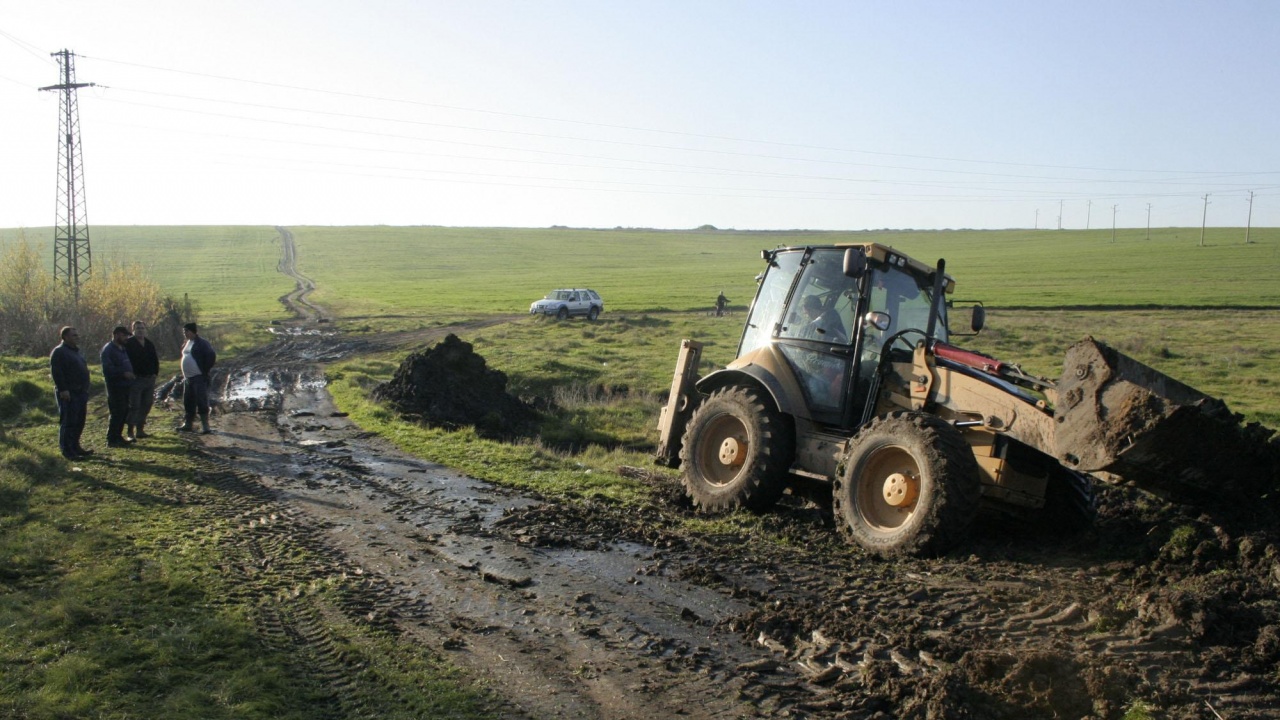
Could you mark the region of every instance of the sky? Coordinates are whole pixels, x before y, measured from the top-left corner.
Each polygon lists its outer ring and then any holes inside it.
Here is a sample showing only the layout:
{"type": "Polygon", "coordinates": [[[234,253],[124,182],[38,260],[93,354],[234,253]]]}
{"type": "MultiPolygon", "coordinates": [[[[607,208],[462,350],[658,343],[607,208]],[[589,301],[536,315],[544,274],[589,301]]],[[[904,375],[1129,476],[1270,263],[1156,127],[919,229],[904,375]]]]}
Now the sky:
{"type": "Polygon", "coordinates": [[[395,225],[785,229],[1103,228],[1280,226],[1280,4],[1269,0],[1159,1],[579,0],[223,0],[201,3],[148,0],[0,0],[0,227],[48,227],[58,218],[61,92],[38,90],[62,82],[56,51],[74,52],[76,95],[85,200],[78,219],[92,225],[395,225]]]}

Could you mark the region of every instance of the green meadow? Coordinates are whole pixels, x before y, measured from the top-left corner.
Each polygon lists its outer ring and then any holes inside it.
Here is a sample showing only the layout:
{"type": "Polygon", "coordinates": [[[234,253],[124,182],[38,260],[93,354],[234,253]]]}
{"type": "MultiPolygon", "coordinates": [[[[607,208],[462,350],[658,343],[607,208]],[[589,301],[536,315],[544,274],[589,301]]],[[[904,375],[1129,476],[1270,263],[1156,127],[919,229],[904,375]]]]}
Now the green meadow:
{"type": "MultiPolygon", "coordinates": [[[[891,245],[928,263],[944,257],[958,284],[956,297],[980,300],[993,307],[1080,307],[1103,308],[1164,307],[1280,307],[1280,228],[1254,229],[1247,245],[1243,228],[1208,229],[1201,246],[1199,229],[1169,228],[1146,230],[1092,231],[968,231],[770,232],[398,227],[300,227],[294,227],[300,270],[320,286],[313,300],[370,329],[411,325],[415,319],[526,312],[530,302],[557,287],[593,287],[603,295],[608,313],[707,310],[721,290],[740,309],[750,303],[761,250],[781,245],[876,241],[891,245]]],[[[291,289],[291,282],[275,271],[280,251],[279,236],[272,227],[103,227],[90,229],[95,262],[138,262],[171,294],[189,293],[213,321],[264,321],[285,316],[277,299],[291,289]]],[[[0,244],[16,240],[20,233],[52,260],[51,228],[0,230],[0,244]]]]}
{"type": "MultiPolygon", "coordinates": [[[[707,360],[721,365],[732,359],[742,315],[754,292],[760,250],[785,245],[875,241],[891,245],[927,263],[944,257],[957,285],[955,299],[983,301],[991,313],[988,331],[963,343],[1049,376],[1057,375],[1062,350],[1085,335],[1093,335],[1227,402],[1251,419],[1280,424],[1280,390],[1270,379],[1280,373],[1275,344],[1280,328],[1280,228],[1254,228],[1247,245],[1243,228],[1200,229],[1174,228],[1106,230],[788,232],[401,227],[325,227],[293,226],[300,270],[319,285],[311,299],[331,309],[347,332],[417,329],[493,314],[525,315],[529,303],[556,287],[593,287],[607,303],[602,321],[586,329],[558,329],[529,318],[505,331],[485,331],[478,338],[491,365],[508,373],[516,390],[545,397],[595,386],[658,394],[666,389],[676,347],[682,335],[712,341],[707,360]],[[724,291],[735,315],[704,322],[716,295],[724,291]],[[562,331],[587,336],[554,339],[562,331]]],[[[280,238],[274,227],[103,227],[91,228],[96,265],[138,263],[171,295],[189,294],[228,352],[265,341],[267,324],[288,317],[279,300],[293,283],[278,272],[280,238]]],[[[51,228],[0,230],[0,245],[24,238],[51,259],[51,228]]]]}

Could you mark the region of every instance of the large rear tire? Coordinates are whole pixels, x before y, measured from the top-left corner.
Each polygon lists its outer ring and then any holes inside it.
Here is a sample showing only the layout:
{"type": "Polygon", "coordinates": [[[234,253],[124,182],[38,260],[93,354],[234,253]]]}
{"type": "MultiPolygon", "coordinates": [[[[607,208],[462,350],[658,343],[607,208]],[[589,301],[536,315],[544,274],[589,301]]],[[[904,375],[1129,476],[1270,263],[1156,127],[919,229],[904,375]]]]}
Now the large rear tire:
{"type": "Polygon", "coordinates": [[[794,435],[785,417],[775,409],[771,400],[753,388],[729,387],[716,391],[697,408],[687,424],[682,443],[682,481],[687,493],[697,507],[704,512],[728,511],[740,507],[762,513],[774,505],[786,489],[786,479],[794,451],[794,435]]]}
{"type": "Polygon", "coordinates": [[[882,557],[905,555],[928,557],[942,555],[966,539],[976,517],[981,494],[980,471],[971,449],[959,431],[938,417],[913,413],[897,413],[876,419],[855,436],[833,488],[833,507],[836,523],[844,539],[882,557]]]}

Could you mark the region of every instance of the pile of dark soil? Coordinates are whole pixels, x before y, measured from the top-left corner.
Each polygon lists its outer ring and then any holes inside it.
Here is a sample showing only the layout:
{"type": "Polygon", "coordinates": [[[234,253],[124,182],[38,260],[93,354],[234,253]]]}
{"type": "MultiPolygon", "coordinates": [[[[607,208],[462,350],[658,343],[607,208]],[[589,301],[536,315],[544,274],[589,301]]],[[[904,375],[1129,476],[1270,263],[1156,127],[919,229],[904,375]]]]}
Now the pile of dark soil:
{"type": "Polygon", "coordinates": [[[431,426],[453,429],[474,425],[478,435],[498,439],[531,434],[536,429],[537,413],[526,404],[506,392],[507,379],[504,373],[488,368],[485,359],[473,351],[472,345],[451,334],[436,346],[412,353],[404,359],[392,379],[374,389],[373,398],[389,404],[405,416],[431,426]]]}

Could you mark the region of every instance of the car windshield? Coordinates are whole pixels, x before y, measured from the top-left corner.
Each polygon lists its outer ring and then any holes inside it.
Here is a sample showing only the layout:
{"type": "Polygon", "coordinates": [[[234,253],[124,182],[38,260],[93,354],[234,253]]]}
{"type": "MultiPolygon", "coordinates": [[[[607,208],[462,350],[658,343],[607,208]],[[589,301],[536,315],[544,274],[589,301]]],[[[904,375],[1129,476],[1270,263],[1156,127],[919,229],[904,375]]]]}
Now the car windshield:
{"type": "Polygon", "coordinates": [[[554,300],[571,300],[571,292],[564,290],[556,290],[547,294],[543,299],[554,300]]]}

